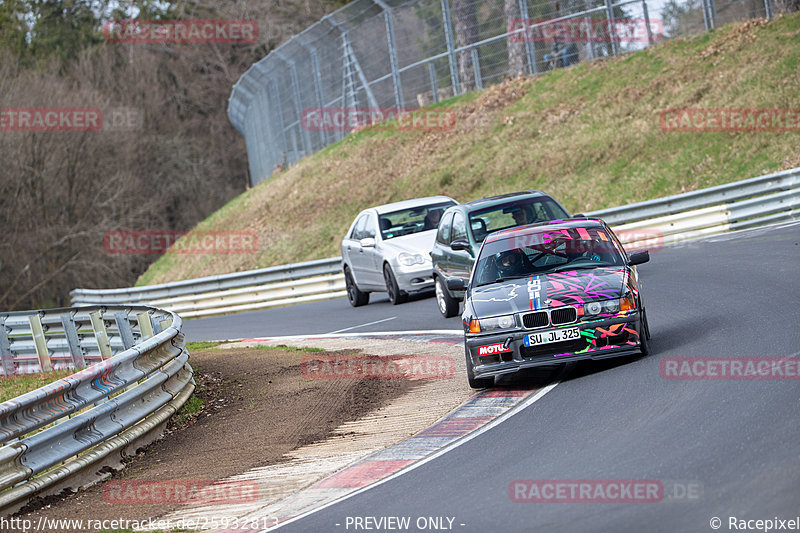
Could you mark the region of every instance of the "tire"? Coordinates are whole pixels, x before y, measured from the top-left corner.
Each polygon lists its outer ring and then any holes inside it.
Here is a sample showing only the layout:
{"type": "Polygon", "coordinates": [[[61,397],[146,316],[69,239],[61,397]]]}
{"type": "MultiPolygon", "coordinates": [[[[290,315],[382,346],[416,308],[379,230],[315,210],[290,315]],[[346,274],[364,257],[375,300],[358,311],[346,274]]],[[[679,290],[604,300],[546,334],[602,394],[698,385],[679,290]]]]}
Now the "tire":
{"type": "Polygon", "coordinates": [[[494,385],[494,377],[484,378],[474,378],[472,358],[469,353],[469,349],[465,346],[466,367],[469,386],[474,389],[492,388],[494,385]]]}
{"type": "Polygon", "coordinates": [[[647,321],[646,311],[643,309],[642,314],[640,333],[640,345],[641,355],[645,356],[649,355],[650,351],[649,342],[650,336],[649,325],[647,321]]]}
{"type": "Polygon", "coordinates": [[[436,298],[439,310],[444,318],[450,318],[458,315],[460,302],[451,297],[445,286],[442,278],[436,275],[435,280],[435,284],[436,298]]]}
{"type": "Polygon", "coordinates": [[[395,277],[389,265],[388,264],[384,266],[384,277],[390,302],[394,305],[397,305],[403,303],[407,300],[407,294],[400,290],[395,277]]]}
{"type": "Polygon", "coordinates": [[[344,274],[348,298],[351,306],[356,307],[362,306],[368,304],[369,300],[369,293],[360,291],[354,281],[350,272],[349,268],[345,267],[344,270],[344,274]]]}

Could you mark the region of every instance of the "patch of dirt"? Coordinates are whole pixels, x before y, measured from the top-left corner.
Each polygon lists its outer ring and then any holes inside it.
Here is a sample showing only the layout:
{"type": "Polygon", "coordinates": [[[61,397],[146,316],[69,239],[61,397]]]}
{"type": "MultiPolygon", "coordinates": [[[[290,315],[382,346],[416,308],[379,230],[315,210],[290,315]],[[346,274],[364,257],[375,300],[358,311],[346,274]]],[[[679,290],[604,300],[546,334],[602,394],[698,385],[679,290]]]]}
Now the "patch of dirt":
{"type": "MultiPolygon", "coordinates": [[[[190,359],[198,385],[196,394],[206,402],[206,407],[194,417],[190,417],[183,428],[169,427],[165,438],[154,443],[141,452],[121,471],[111,477],[112,482],[171,481],[214,481],[247,471],[252,468],[281,462],[285,453],[310,443],[324,440],[342,423],[353,421],[411,391],[417,385],[408,379],[305,379],[300,371],[303,358],[332,354],[290,350],[245,348],[239,349],[193,351],[190,359]]],[[[180,505],[126,504],[107,503],[103,488],[107,481],[77,493],[35,501],[15,516],[37,522],[41,519],[146,520],[180,509],[180,505]]],[[[44,531],[88,531],[61,527],[44,531]]],[[[335,355],[348,355],[356,352],[340,351],[335,355]]]]}

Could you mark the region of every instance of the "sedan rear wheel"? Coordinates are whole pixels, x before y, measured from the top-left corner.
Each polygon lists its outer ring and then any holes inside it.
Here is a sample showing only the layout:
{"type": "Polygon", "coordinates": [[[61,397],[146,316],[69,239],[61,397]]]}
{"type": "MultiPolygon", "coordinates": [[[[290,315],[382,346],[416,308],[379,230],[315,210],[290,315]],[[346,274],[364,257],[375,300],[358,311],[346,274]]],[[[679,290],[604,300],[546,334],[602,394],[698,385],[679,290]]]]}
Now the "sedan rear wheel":
{"type": "Polygon", "coordinates": [[[389,265],[388,264],[384,266],[384,278],[390,302],[395,305],[405,302],[407,298],[407,294],[400,290],[395,277],[389,265]]]}
{"type": "Polygon", "coordinates": [[[442,278],[436,275],[435,282],[435,289],[438,306],[441,314],[446,318],[450,318],[456,316],[459,310],[459,302],[450,296],[445,286],[442,278]]]}
{"type": "Polygon", "coordinates": [[[352,307],[357,307],[365,305],[369,302],[369,293],[360,291],[354,281],[350,272],[349,268],[345,267],[344,274],[348,298],[348,299],[352,307]]]}

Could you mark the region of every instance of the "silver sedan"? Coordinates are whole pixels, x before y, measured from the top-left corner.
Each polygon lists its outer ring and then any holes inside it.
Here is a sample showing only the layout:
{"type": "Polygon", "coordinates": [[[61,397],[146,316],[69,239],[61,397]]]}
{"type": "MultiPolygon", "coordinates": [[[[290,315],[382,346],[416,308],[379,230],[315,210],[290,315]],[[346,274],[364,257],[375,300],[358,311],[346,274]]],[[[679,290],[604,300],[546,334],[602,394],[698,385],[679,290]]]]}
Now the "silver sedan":
{"type": "Polygon", "coordinates": [[[443,211],[458,202],[446,196],[435,196],[388,204],[364,210],[355,218],[341,244],[342,265],[350,304],[355,307],[368,304],[370,292],[387,292],[391,303],[396,305],[406,300],[409,294],[433,288],[432,265],[430,254],[439,220],[443,211]]]}

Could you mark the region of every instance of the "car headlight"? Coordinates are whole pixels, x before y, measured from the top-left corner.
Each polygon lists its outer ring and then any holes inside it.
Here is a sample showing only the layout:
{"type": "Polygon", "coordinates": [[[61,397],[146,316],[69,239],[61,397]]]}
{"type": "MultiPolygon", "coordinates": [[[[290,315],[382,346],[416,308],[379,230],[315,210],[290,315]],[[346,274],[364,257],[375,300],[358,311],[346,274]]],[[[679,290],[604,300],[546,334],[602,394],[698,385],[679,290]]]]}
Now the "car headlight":
{"type": "Polygon", "coordinates": [[[425,264],[425,258],[420,254],[412,254],[405,252],[401,252],[398,256],[398,261],[401,265],[408,266],[412,266],[415,264],[425,264]]]}
{"type": "Polygon", "coordinates": [[[589,315],[610,314],[614,315],[620,313],[620,311],[629,311],[635,309],[635,306],[632,298],[629,294],[617,299],[590,302],[584,305],[584,314],[589,315]]]}
{"type": "Polygon", "coordinates": [[[515,315],[503,315],[501,316],[471,321],[469,331],[472,333],[486,332],[490,331],[511,329],[517,327],[515,315]]]}

